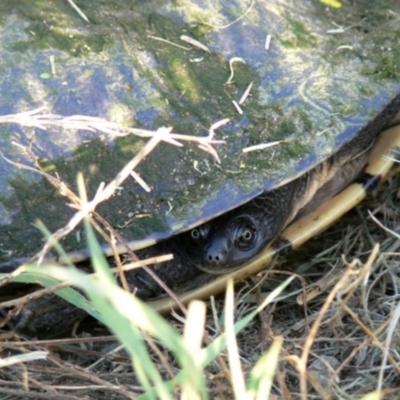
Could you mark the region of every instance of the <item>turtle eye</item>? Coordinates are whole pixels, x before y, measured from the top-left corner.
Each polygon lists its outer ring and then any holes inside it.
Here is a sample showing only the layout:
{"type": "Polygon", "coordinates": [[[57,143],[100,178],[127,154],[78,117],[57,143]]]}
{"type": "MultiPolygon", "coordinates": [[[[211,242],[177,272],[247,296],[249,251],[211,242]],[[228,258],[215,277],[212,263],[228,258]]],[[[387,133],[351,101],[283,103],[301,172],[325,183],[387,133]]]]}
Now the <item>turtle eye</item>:
{"type": "Polygon", "coordinates": [[[203,225],[199,227],[193,229],[189,232],[191,241],[194,243],[199,243],[205,239],[207,237],[209,229],[208,225],[203,225]]]}
{"type": "Polygon", "coordinates": [[[196,228],[192,230],[191,229],[190,234],[192,239],[195,240],[199,240],[201,236],[199,229],[196,228]]]}
{"type": "Polygon", "coordinates": [[[250,247],[254,244],[257,234],[256,229],[253,224],[252,225],[249,221],[238,226],[235,237],[235,245],[242,249],[246,249],[250,247]]]}

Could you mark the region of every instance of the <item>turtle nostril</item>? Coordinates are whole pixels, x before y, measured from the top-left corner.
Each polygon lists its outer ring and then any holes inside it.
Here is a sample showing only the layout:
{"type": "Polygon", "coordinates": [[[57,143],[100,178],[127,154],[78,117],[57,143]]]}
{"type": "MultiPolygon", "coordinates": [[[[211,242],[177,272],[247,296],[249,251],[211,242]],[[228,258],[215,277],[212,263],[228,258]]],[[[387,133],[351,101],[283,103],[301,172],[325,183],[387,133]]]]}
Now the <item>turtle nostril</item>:
{"type": "Polygon", "coordinates": [[[217,264],[221,262],[222,259],[220,255],[215,255],[209,254],[207,258],[210,263],[217,263],[217,264]]]}

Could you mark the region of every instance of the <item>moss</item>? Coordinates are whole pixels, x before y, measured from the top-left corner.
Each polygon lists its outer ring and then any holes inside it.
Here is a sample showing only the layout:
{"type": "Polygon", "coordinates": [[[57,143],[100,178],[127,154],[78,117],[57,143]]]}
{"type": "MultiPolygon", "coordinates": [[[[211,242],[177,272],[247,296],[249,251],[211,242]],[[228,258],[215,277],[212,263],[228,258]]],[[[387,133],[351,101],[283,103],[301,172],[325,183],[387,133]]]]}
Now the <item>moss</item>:
{"type": "Polygon", "coordinates": [[[312,27],[309,27],[304,23],[300,21],[293,18],[287,17],[286,19],[289,24],[288,31],[293,35],[288,38],[280,38],[281,42],[285,47],[290,48],[311,48],[317,44],[317,39],[315,35],[311,31],[312,27]]]}
{"type": "MultiPolygon", "coordinates": [[[[229,60],[218,54],[213,53],[209,54],[193,48],[190,55],[184,50],[162,42],[151,40],[145,43],[147,50],[151,49],[155,54],[160,66],[156,73],[161,74],[168,85],[168,89],[162,88],[163,95],[174,110],[179,111],[181,120],[172,122],[170,116],[164,115],[156,119],[157,124],[174,123],[175,126],[187,129],[182,121],[187,120],[187,116],[198,117],[206,127],[210,125],[212,116],[220,116],[236,118],[237,114],[231,102],[234,96],[229,95],[231,91],[244,91],[249,82],[258,80],[258,76],[246,64],[234,63],[234,83],[230,86],[225,85],[230,74],[229,65],[229,60]],[[201,62],[191,62],[190,58],[202,58],[201,62]]],[[[185,25],[180,29],[176,30],[176,25],[172,23],[170,19],[155,14],[151,19],[151,23],[155,31],[154,36],[166,38],[173,43],[182,44],[178,37],[181,32],[194,30],[185,25]]],[[[201,41],[202,37],[194,37],[201,41]]]]}
{"type": "Polygon", "coordinates": [[[376,66],[372,67],[367,67],[363,68],[361,72],[366,75],[375,77],[378,80],[384,79],[388,79],[399,80],[400,78],[400,53],[398,54],[388,54],[381,57],[378,62],[376,66]]]}
{"type": "Polygon", "coordinates": [[[277,136],[279,139],[277,140],[282,140],[282,139],[287,137],[297,131],[296,125],[295,124],[292,118],[285,118],[280,121],[278,125],[278,129],[276,130],[277,136]]]}
{"type": "Polygon", "coordinates": [[[393,11],[396,7],[396,3],[392,0],[366,0],[362,2],[357,2],[337,10],[328,9],[319,5],[318,9],[337,25],[343,27],[343,32],[339,34],[340,42],[335,38],[331,37],[325,44],[326,50],[323,56],[333,65],[339,65],[348,62],[354,55],[358,55],[359,59],[363,66],[356,68],[364,75],[372,78],[376,81],[391,79],[398,81],[400,76],[400,47],[394,44],[400,42],[400,29],[396,15],[393,11]],[[348,49],[338,50],[339,45],[349,46],[348,49]]]}
{"type": "Polygon", "coordinates": [[[298,119],[301,121],[302,125],[302,131],[306,133],[307,132],[309,133],[313,131],[313,129],[314,125],[312,120],[305,110],[299,108],[296,112],[298,119]]]}
{"type": "Polygon", "coordinates": [[[292,141],[286,142],[284,146],[282,146],[284,152],[288,158],[293,159],[297,159],[301,158],[304,154],[306,152],[309,150],[308,146],[304,145],[304,144],[297,140],[292,141]]]}
{"type": "Polygon", "coordinates": [[[348,101],[348,99],[344,98],[340,98],[330,97],[329,101],[332,107],[334,113],[335,113],[347,116],[353,115],[357,115],[357,112],[359,112],[359,104],[355,102],[348,101]]]}

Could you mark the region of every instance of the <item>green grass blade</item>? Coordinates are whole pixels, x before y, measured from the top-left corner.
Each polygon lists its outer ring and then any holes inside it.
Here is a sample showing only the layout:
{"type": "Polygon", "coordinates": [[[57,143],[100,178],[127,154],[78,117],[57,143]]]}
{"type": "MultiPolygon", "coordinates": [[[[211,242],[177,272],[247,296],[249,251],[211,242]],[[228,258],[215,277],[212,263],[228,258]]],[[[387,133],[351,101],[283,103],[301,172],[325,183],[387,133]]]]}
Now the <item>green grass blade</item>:
{"type": "Polygon", "coordinates": [[[233,280],[231,279],[227,282],[227,287],[225,301],[225,328],[227,344],[228,356],[231,374],[231,382],[236,399],[246,399],[245,379],[243,375],[237,343],[234,322],[234,297],[233,280]]]}
{"type": "MultiPolygon", "coordinates": [[[[237,322],[235,324],[235,333],[237,334],[249,324],[254,317],[277,297],[289,284],[295,277],[291,277],[282,283],[274,290],[268,295],[259,307],[237,322]]],[[[219,337],[214,340],[204,351],[206,352],[206,356],[204,358],[204,366],[207,365],[214,360],[221,351],[225,349],[226,345],[226,334],[222,333],[219,337]]]]}
{"type": "Polygon", "coordinates": [[[251,373],[248,383],[248,398],[253,400],[263,400],[268,399],[272,386],[278,363],[280,352],[284,338],[276,337],[270,349],[258,360],[251,373]]]}

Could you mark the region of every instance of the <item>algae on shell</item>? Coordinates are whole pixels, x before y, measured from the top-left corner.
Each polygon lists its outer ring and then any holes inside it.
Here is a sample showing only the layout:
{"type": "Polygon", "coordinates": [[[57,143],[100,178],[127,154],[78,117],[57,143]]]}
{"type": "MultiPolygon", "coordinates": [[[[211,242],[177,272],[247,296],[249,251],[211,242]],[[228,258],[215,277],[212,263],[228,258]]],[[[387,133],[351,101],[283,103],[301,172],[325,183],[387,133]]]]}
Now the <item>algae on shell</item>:
{"type": "MultiPolygon", "coordinates": [[[[204,135],[211,124],[223,117],[232,121],[216,135],[227,142],[217,148],[221,161],[220,165],[209,155],[190,145],[180,149],[162,143],[136,171],[153,187],[150,195],[133,181],[127,181],[119,193],[97,209],[128,240],[150,237],[160,239],[184,230],[243,203],[265,190],[269,190],[298,176],[332,154],[340,145],[354,137],[359,129],[375,116],[400,89],[398,69],[400,50],[396,45],[400,30],[395,16],[386,10],[396,8],[395,2],[370,1],[368,16],[362,1],[342,10],[330,9],[315,0],[304,0],[292,5],[283,0],[250,2],[238,1],[227,5],[206,1],[112,1],[91,0],[79,5],[91,23],[84,22],[67,3],[39,0],[32,3],[17,1],[0,5],[0,115],[18,113],[41,107],[54,114],[95,116],[137,127],[155,129],[161,126],[172,126],[175,132],[199,136],[204,135]],[[283,141],[272,149],[242,154],[242,148],[271,141],[283,141]],[[253,87],[240,115],[231,103],[238,101],[251,81],[253,87]],[[180,41],[181,34],[189,36],[208,46],[210,53],[180,41]],[[235,63],[233,81],[226,85],[230,74],[229,61],[234,57],[241,57],[246,63],[235,63]],[[267,34],[272,36],[269,50],[264,49],[267,34]]],[[[12,143],[29,144],[45,170],[56,174],[74,189],[77,172],[83,172],[89,196],[93,196],[100,182],[110,181],[133,155],[144,146],[144,140],[133,136],[117,137],[96,132],[53,129],[45,130],[3,125],[0,134],[0,148],[5,157],[20,163],[31,164],[31,159],[12,143]]],[[[0,157],[0,240],[3,259],[35,253],[42,243],[42,235],[33,224],[39,218],[52,232],[64,225],[74,212],[65,205],[65,199],[40,176],[15,167],[0,157]]],[[[83,245],[71,235],[63,244],[68,251],[83,245]]]]}

